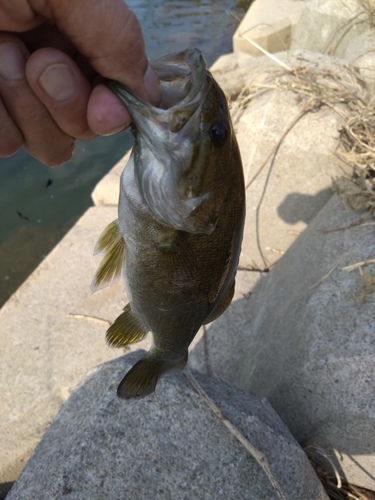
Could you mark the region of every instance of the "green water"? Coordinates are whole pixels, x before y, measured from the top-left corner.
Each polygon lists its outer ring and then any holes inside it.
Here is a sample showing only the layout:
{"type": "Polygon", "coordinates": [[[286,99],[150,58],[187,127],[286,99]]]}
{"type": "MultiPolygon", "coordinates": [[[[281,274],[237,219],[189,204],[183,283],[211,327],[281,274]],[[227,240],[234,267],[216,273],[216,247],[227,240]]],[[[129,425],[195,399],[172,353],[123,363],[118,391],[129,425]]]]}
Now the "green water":
{"type": "MultiPolygon", "coordinates": [[[[129,130],[115,136],[98,138],[89,143],[77,142],[75,155],[71,161],[56,169],[49,169],[32,158],[22,150],[12,157],[0,159],[0,307],[43,259],[92,203],[91,193],[97,183],[125,153],[131,146],[132,141],[129,130]]],[[[128,4],[140,20],[146,41],[147,53],[150,58],[155,58],[193,46],[202,50],[210,66],[221,54],[232,52],[232,36],[238,24],[229,11],[242,18],[252,0],[129,0],[128,4]]]]}

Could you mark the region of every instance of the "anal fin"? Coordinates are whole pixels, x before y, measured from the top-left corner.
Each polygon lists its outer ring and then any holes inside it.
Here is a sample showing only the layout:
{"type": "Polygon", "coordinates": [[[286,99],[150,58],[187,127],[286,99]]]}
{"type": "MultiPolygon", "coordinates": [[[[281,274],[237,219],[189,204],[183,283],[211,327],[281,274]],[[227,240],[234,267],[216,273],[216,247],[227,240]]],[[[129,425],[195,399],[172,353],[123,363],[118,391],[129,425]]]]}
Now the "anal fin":
{"type": "Polygon", "coordinates": [[[167,373],[172,373],[181,371],[185,367],[187,360],[187,354],[184,358],[177,361],[153,359],[153,355],[150,351],[141,360],[137,362],[125,376],[118,387],[117,393],[118,397],[126,400],[136,398],[142,398],[154,392],[158,381],[161,376],[167,373]]]}
{"type": "Polygon", "coordinates": [[[203,324],[207,324],[213,321],[223,314],[227,308],[228,308],[232,301],[234,295],[235,287],[235,282],[233,279],[233,282],[230,286],[226,294],[222,300],[218,305],[206,319],[203,324]]]}
{"type": "Polygon", "coordinates": [[[106,340],[108,345],[112,347],[121,347],[141,341],[146,336],[148,332],[132,313],[130,304],[127,304],[120,315],[109,328],[106,333],[106,340]]]}
{"type": "Polygon", "coordinates": [[[92,292],[94,292],[117,281],[120,277],[125,260],[125,254],[126,252],[125,243],[118,226],[118,220],[115,220],[107,226],[101,235],[94,249],[94,254],[105,254],[95,274],[91,287],[92,292]]]}

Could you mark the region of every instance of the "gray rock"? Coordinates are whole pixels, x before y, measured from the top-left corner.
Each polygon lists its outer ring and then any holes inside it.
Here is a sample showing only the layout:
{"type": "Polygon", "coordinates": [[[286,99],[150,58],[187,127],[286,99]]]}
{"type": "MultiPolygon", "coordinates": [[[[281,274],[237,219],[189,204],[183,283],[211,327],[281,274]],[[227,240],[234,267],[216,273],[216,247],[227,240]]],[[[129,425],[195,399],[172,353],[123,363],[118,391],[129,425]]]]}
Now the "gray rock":
{"type": "MultiPolygon", "coordinates": [[[[368,272],[375,276],[374,265],[363,267],[364,275],[369,278],[367,290],[358,269],[348,273],[343,267],[375,258],[374,220],[370,219],[366,224],[338,230],[370,216],[364,212],[346,212],[342,202],[335,195],[320,212],[272,270],[254,289],[251,297],[242,299],[242,315],[246,320],[238,323],[240,329],[232,328],[229,335],[240,346],[241,352],[232,362],[231,356],[226,357],[225,348],[227,341],[224,329],[217,335],[215,322],[208,330],[205,346],[215,375],[269,400],[301,445],[320,448],[333,461],[343,477],[353,484],[375,491],[375,396],[374,392],[375,374],[374,312],[375,300],[373,279],[368,272]]],[[[317,453],[316,458],[326,470],[329,466],[329,462],[317,453]]],[[[237,303],[237,314],[241,316],[241,304],[237,303]]],[[[204,346],[202,341],[195,349],[203,350],[204,346]]],[[[191,363],[197,356],[193,350],[191,363]]]]}
{"type": "Polygon", "coordinates": [[[208,394],[220,407],[224,415],[266,456],[270,472],[280,487],[280,498],[275,492],[261,467],[214,414],[182,374],[166,377],[160,382],[154,395],[139,401],[122,401],[116,397],[116,388],[123,375],[139,357],[138,352],[102,365],[97,372],[71,395],[48,430],[6,500],[39,499],[53,500],[63,498],[82,500],[117,499],[121,498],[186,499],[196,498],[213,499],[221,498],[230,499],[275,500],[328,499],[306,456],[268,402],[207,376],[197,376],[199,383],[208,394]]]}
{"type": "MultiPolygon", "coordinates": [[[[275,263],[290,246],[329,199],[333,193],[331,189],[332,179],[342,174],[343,163],[335,153],[338,147],[340,138],[339,128],[343,123],[342,117],[330,108],[323,106],[302,115],[308,100],[303,94],[292,90],[292,80],[289,87],[261,92],[252,99],[235,123],[238,141],[242,155],[246,185],[256,178],[246,191],[246,201],[247,207],[243,248],[240,261],[242,265],[262,269],[275,263]]],[[[293,55],[287,62],[304,74],[310,70],[312,82],[325,74],[333,74],[344,83],[348,77],[347,63],[332,57],[302,51],[293,55]]],[[[269,85],[275,87],[282,71],[274,62],[266,67],[253,81],[262,84],[267,77],[269,85]]],[[[298,88],[298,78],[294,83],[298,88]]]]}
{"type": "Polygon", "coordinates": [[[347,46],[350,42],[365,31],[371,29],[372,23],[370,9],[365,9],[365,3],[358,0],[305,0],[301,16],[294,30],[290,50],[303,49],[341,57],[344,53],[347,46]]]}
{"type": "Polygon", "coordinates": [[[344,56],[348,60],[352,66],[358,68],[359,72],[366,82],[370,89],[372,96],[375,92],[375,30],[373,29],[359,36],[350,42],[347,47],[344,56]]]}
{"type": "MultiPolygon", "coordinates": [[[[240,93],[245,90],[254,80],[280,68],[275,61],[266,56],[257,57],[241,52],[236,52],[223,55],[216,60],[214,64],[210,67],[210,71],[219,84],[229,100],[235,100],[240,93]]],[[[286,52],[278,52],[275,56],[284,63],[288,63],[290,55],[286,52]]]]}
{"type": "MultiPolygon", "coordinates": [[[[224,54],[216,60],[214,64],[210,67],[210,71],[219,84],[226,95],[228,99],[234,99],[243,90],[245,86],[249,84],[253,78],[255,73],[264,72],[264,66],[267,62],[266,58],[258,58],[242,52],[224,54]]],[[[269,62],[270,67],[274,66],[273,62],[269,62]]]]}

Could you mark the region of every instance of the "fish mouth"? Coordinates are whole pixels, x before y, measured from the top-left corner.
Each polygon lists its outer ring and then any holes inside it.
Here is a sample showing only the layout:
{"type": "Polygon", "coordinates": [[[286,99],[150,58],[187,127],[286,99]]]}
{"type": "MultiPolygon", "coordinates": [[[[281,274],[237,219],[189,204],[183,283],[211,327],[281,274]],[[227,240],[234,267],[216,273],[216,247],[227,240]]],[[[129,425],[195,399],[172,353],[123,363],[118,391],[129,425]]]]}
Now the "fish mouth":
{"type": "Polygon", "coordinates": [[[106,84],[115,94],[127,108],[137,127],[147,136],[150,128],[157,125],[173,133],[177,133],[187,124],[202,102],[210,87],[210,82],[207,78],[207,71],[206,62],[201,52],[197,49],[192,48],[179,53],[166,56],[159,60],[150,62],[160,81],[162,89],[162,102],[158,108],[143,100],[124,85],[113,80],[107,80],[106,84]]]}
{"type": "Polygon", "coordinates": [[[202,206],[211,199],[211,193],[189,188],[182,180],[184,175],[195,161],[196,156],[202,142],[201,111],[204,102],[213,84],[213,80],[207,69],[205,60],[199,49],[188,49],[180,53],[167,56],[155,62],[150,63],[160,80],[162,88],[162,103],[158,108],[145,101],[123,85],[109,79],[106,84],[127,108],[134,121],[133,132],[136,141],[133,149],[134,159],[134,173],[141,195],[157,220],[173,228],[194,233],[202,233],[211,234],[214,229],[211,216],[203,214],[202,206]]]}

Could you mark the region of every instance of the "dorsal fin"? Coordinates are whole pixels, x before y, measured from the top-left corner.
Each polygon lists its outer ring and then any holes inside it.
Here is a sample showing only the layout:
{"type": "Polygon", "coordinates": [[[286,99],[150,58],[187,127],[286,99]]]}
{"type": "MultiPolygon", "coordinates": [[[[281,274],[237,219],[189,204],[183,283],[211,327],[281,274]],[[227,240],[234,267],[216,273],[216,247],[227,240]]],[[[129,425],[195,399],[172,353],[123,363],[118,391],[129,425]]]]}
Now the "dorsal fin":
{"type": "Polygon", "coordinates": [[[103,254],[104,256],[95,274],[91,287],[92,292],[94,292],[117,281],[120,277],[125,260],[125,254],[126,252],[125,243],[118,226],[118,221],[117,219],[107,226],[99,238],[94,250],[94,255],[99,254],[103,254]]]}
{"type": "Polygon", "coordinates": [[[114,322],[107,331],[106,336],[107,344],[112,347],[121,347],[141,341],[146,336],[148,332],[132,313],[130,304],[127,304],[119,317],[114,322]]]}

